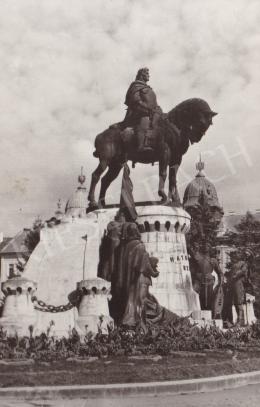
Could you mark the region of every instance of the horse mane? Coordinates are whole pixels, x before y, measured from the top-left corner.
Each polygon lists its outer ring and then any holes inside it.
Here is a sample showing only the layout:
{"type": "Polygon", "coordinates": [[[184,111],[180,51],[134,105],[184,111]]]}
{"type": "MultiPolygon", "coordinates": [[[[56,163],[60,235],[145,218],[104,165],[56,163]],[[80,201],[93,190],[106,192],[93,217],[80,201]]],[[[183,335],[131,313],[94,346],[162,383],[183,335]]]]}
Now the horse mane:
{"type": "Polygon", "coordinates": [[[190,98],[186,100],[185,100],[174,107],[173,109],[169,111],[167,115],[170,121],[170,122],[174,123],[179,127],[185,121],[187,125],[187,122],[191,120],[192,116],[200,111],[206,111],[210,110],[208,103],[204,100],[200,98],[190,98]]]}
{"type": "Polygon", "coordinates": [[[173,122],[169,120],[169,118],[167,114],[163,114],[161,118],[159,119],[158,124],[157,131],[157,135],[156,137],[158,145],[161,145],[166,142],[171,149],[173,148],[176,149],[177,145],[179,144],[181,140],[180,139],[181,135],[179,130],[173,122]]]}

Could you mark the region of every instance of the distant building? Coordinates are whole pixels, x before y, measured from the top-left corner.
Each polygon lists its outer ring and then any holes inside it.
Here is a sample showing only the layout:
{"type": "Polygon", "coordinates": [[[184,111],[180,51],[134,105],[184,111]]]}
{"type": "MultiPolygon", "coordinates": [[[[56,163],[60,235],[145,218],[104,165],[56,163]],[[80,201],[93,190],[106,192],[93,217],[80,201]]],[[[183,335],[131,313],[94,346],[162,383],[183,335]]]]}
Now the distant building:
{"type": "Polygon", "coordinates": [[[18,262],[23,260],[23,255],[28,255],[28,250],[24,243],[26,237],[30,229],[24,229],[17,234],[17,235],[12,238],[4,238],[0,244],[0,282],[3,282],[20,272],[17,267],[18,262]]]}
{"type": "MultiPolygon", "coordinates": [[[[198,171],[195,177],[187,186],[184,193],[183,204],[185,210],[195,219],[199,219],[199,215],[201,202],[206,203],[210,209],[212,220],[218,228],[218,236],[223,236],[228,231],[235,231],[234,225],[240,221],[242,215],[237,215],[233,213],[225,215],[223,209],[220,204],[215,186],[205,175],[204,171],[204,164],[201,160],[196,164],[196,168],[198,171]]],[[[227,271],[227,265],[230,260],[229,253],[234,249],[230,246],[230,242],[226,243],[225,239],[220,239],[220,243],[216,248],[217,252],[217,256],[220,266],[224,273],[227,271]]]]}
{"type": "MultiPolygon", "coordinates": [[[[183,204],[184,208],[191,216],[195,218],[200,205],[200,200],[203,198],[205,202],[209,205],[212,214],[212,218],[219,224],[218,229],[218,239],[219,243],[216,249],[217,251],[217,256],[220,266],[224,273],[227,271],[227,266],[230,261],[229,253],[235,249],[228,237],[228,232],[236,232],[235,226],[240,223],[245,214],[237,213],[233,211],[229,211],[225,215],[223,209],[220,205],[216,189],[212,182],[207,179],[203,171],[204,169],[204,164],[201,160],[195,165],[198,172],[195,177],[187,186],[184,193],[183,204]]],[[[251,212],[258,221],[260,221],[260,209],[251,212]]]]}
{"type": "Polygon", "coordinates": [[[223,209],[220,204],[218,198],[216,189],[214,185],[205,175],[203,171],[204,169],[204,164],[201,160],[196,164],[196,168],[198,171],[195,177],[187,186],[184,193],[183,204],[184,209],[192,216],[190,217],[195,217],[199,210],[202,201],[206,203],[210,209],[211,215],[215,222],[219,224],[224,214],[223,209]]]}
{"type": "MultiPolygon", "coordinates": [[[[235,225],[239,224],[242,219],[245,215],[245,213],[238,213],[233,211],[229,211],[223,218],[221,228],[220,234],[222,235],[229,232],[236,232],[236,230],[235,225]]],[[[254,216],[256,220],[260,221],[260,209],[255,209],[257,210],[249,211],[253,216],[254,216]]]]}

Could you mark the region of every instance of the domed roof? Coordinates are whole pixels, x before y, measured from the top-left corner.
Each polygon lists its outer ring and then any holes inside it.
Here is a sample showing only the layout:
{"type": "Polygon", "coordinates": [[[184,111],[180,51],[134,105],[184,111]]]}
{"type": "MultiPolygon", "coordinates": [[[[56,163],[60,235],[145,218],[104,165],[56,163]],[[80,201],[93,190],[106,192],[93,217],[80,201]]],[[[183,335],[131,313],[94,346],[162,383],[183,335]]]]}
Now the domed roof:
{"type": "Polygon", "coordinates": [[[85,182],[85,177],[82,173],[82,169],[81,171],[81,175],[78,177],[78,181],[80,184],[77,189],[67,202],[65,210],[65,215],[68,216],[81,218],[86,216],[87,202],[87,192],[85,186],[83,185],[85,182]]]}
{"type": "Polygon", "coordinates": [[[201,199],[203,199],[212,207],[221,208],[218,198],[215,186],[206,178],[203,172],[204,164],[201,160],[196,164],[196,168],[198,172],[195,178],[189,183],[184,192],[183,205],[185,209],[198,206],[200,203],[201,199]]]}

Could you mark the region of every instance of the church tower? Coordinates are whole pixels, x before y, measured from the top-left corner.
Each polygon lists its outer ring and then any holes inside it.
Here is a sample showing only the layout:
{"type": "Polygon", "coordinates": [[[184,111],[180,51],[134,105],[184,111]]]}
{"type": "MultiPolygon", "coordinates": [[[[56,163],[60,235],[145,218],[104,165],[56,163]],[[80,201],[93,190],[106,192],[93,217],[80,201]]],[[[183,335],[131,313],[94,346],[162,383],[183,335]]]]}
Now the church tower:
{"type": "Polygon", "coordinates": [[[184,193],[183,204],[184,209],[190,214],[192,218],[195,216],[197,211],[201,205],[205,203],[209,207],[212,217],[216,223],[220,223],[224,213],[219,201],[216,189],[213,183],[206,177],[204,171],[205,165],[200,156],[200,161],[196,164],[197,173],[195,177],[187,186],[184,193]]]}

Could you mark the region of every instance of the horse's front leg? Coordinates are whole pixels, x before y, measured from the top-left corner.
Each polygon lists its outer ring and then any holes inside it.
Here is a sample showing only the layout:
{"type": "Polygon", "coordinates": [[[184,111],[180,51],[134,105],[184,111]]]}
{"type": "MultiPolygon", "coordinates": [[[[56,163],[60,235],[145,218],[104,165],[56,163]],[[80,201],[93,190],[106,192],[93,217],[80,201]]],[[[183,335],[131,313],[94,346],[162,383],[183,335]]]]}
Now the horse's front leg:
{"type": "Polygon", "coordinates": [[[92,174],[91,183],[88,196],[89,204],[89,209],[93,209],[93,210],[98,208],[98,205],[96,201],[95,200],[95,190],[96,186],[99,181],[102,174],[106,169],[107,167],[107,162],[102,160],[99,164],[95,171],[92,174]]]}
{"type": "Polygon", "coordinates": [[[181,206],[180,198],[179,195],[177,187],[177,174],[179,166],[179,164],[174,164],[169,167],[169,191],[168,196],[169,200],[171,200],[174,206],[181,206]]]}
{"type": "Polygon", "coordinates": [[[169,156],[167,149],[165,149],[164,151],[163,149],[161,156],[159,160],[159,182],[158,195],[162,198],[161,201],[163,203],[167,202],[167,196],[165,192],[165,183],[167,175],[168,159],[169,159],[168,154],[169,156]]]}

